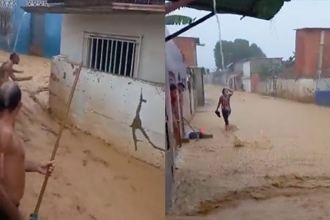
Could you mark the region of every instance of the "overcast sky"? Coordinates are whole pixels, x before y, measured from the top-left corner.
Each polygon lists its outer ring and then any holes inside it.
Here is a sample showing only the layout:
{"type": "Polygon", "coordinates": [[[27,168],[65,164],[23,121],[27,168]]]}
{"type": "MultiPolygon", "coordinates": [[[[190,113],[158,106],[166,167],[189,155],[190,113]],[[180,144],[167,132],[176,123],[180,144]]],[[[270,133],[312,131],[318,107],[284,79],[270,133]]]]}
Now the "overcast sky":
{"type": "MultiPolygon", "coordinates": [[[[218,15],[221,23],[221,32],[223,40],[233,40],[237,38],[242,38],[257,44],[264,52],[269,57],[282,57],[287,58],[292,55],[295,48],[295,33],[294,29],[308,27],[321,27],[330,28],[330,0],[294,0],[285,4],[277,15],[270,21],[265,21],[246,17],[240,21],[241,16],[231,15],[218,15]]],[[[219,38],[216,17],[212,18],[182,34],[181,36],[185,36],[198,37],[205,46],[197,48],[198,54],[198,65],[212,69],[215,67],[213,52],[214,46],[219,38]]],[[[171,14],[180,14],[189,16],[199,18],[209,13],[209,12],[190,9],[180,9],[171,14]]],[[[168,26],[169,32],[175,32],[184,26],[168,26]]]]}

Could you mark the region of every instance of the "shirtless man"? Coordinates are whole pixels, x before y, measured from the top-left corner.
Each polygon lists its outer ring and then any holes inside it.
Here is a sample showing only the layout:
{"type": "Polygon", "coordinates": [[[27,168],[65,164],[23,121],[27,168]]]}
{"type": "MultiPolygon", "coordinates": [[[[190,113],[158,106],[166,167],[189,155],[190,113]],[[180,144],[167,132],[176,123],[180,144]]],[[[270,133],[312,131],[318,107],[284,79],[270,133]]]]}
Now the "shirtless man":
{"type": "Polygon", "coordinates": [[[4,82],[0,88],[0,220],[26,220],[22,216],[18,209],[19,204],[24,194],[25,182],[25,172],[36,172],[44,175],[48,172],[53,173],[54,165],[53,161],[45,163],[37,163],[25,160],[25,153],[22,142],[15,132],[15,120],[22,106],[21,97],[22,96],[20,88],[14,82],[4,82]]]}
{"type": "Polygon", "coordinates": [[[10,55],[10,59],[2,64],[0,68],[0,86],[5,82],[9,81],[9,77],[10,78],[14,81],[24,81],[32,79],[32,76],[24,77],[16,77],[14,73],[23,73],[23,71],[19,71],[14,69],[13,66],[19,64],[20,60],[20,58],[18,54],[17,53],[13,53],[10,55]]]}

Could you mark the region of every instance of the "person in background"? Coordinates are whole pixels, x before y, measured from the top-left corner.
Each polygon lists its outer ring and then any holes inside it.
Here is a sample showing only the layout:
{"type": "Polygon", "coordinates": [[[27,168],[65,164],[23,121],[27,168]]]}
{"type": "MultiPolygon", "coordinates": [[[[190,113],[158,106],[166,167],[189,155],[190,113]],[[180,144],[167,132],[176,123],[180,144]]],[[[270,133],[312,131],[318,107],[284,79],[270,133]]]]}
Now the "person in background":
{"type": "Polygon", "coordinates": [[[22,81],[31,80],[32,78],[32,76],[24,77],[17,77],[16,78],[15,73],[23,73],[23,71],[16,70],[12,67],[15,65],[19,64],[20,60],[20,58],[18,54],[16,53],[12,53],[9,58],[9,60],[3,63],[0,67],[0,86],[4,83],[10,80],[8,79],[10,78],[14,81],[22,81]]]}
{"type": "Polygon", "coordinates": [[[180,147],[181,145],[181,139],[179,123],[179,108],[178,92],[177,87],[175,84],[171,84],[170,87],[171,104],[172,108],[173,116],[173,125],[174,133],[176,140],[177,145],[180,147]]]}
{"type": "Polygon", "coordinates": [[[219,99],[215,113],[218,115],[220,115],[219,110],[218,110],[221,105],[221,112],[225,122],[226,130],[228,129],[229,121],[229,117],[231,113],[231,108],[230,101],[232,94],[233,96],[233,91],[229,89],[223,87],[222,94],[219,98],[219,99]]]}

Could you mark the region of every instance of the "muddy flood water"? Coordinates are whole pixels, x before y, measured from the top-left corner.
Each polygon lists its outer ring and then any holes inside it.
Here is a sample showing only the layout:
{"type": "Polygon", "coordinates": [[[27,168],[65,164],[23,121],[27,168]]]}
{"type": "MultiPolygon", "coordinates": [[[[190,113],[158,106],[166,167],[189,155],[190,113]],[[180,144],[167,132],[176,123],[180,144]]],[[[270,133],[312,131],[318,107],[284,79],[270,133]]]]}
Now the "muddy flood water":
{"type": "MultiPolygon", "coordinates": [[[[80,220],[163,220],[165,211],[165,196],[164,192],[165,186],[164,172],[158,169],[117,152],[100,140],[94,138],[75,129],[67,128],[63,135],[56,159],[56,166],[53,176],[49,181],[39,215],[39,220],[57,220],[61,219],[80,220]]],[[[26,71],[21,76],[34,75],[33,80],[19,83],[23,91],[23,102],[24,106],[19,116],[16,127],[19,135],[24,141],[28,160],[45,161],[49,160],[55,141],[59,125],[58,121],[50,116],[46,109],[48,96],[47,86],[50,73],[50,62],[46,59],[29,56],[21,56],[21,64],[15,68],[26,71]]],[[[22,212],[27,216],[34,210],[43,180],[42,176],[35,174],[27,174],[26,188],[24,198],[21,204],[22,212]]],[[[7,59],[8,54],[0,51],[0,61],[2,62],[7,59]]]]}
{"type": "Polygon", "coordinates": [[[198,110],[191,124],[197,128],[205,127],[208,133],[215,134],[213,139],[193,141],[183,146],[180,155],[178,167],[176,174],[177,185],[175,193],[174,206],[167,220],[241,220],[294,220],[298,219],[305,220],[330,219],[330,122],[330,108],[322,107],[311,104],[302,104],[286,100],[240,92],[236,92],[232,98],[232,114],[229,120],[232,124],[231,131],[225,133],[223,120],[216,117],[214,112],[221,89],[217,86],[210,85],[206,87],[206,105],[198,110]]]}

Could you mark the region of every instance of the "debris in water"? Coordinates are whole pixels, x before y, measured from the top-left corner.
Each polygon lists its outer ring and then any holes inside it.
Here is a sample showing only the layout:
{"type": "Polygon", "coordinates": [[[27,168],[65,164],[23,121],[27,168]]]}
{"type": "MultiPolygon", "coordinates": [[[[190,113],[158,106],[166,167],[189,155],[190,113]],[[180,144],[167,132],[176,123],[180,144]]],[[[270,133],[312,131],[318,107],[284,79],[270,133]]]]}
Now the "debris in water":
{"type": "Polygon", "coordinates": [[[245,146],[244,142],[242,142],[235,134],[234,136],[234,140],[233,141],[234,147],[244,147],[245,146]]]}

